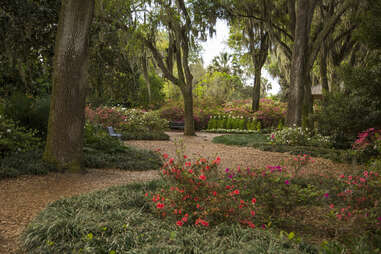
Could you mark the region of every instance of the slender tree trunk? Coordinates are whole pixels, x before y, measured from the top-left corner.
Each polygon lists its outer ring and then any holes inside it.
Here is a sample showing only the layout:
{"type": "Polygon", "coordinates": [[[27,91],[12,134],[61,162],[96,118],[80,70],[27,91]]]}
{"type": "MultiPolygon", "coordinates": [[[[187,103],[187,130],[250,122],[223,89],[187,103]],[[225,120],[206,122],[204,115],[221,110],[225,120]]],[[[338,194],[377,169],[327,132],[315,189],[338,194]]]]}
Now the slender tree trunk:
{"type": "Polygon", "coordinates": [[[58,32],[56,38],[54,66],[53,69],[53,87],[48,129],[47,143],[45,149],[44,156],[44,160],[54,163],[62,170],[67,170],[73,172],[80,172],[82,168],[83,146],[84,113],[86,94],[88,87],[88,46],[89,28],[92,20],[94,5],[94,0],[63,0],[59,19],[58,32]]]}
{"type": "Polygon", "coordinates": [[[148,94],[148,104],[149,106],[152,102],[151,87],[150,78],[149,80],[148,66],[148,62],[146,54],[144,53],[143,58],[142,56],[143,73],[144,78],[146,82],[148,94]]]}
{"type": "Polygon", "coordinates": [[[327,58],[327,50],[326,45],[323,45],[321,52],[320,63],[320,68],[321,84],[322,88],[323,96],[329,92],[328,78],[327,63],[328,63],[327,58]]]}
{"type": "Polygon", "coordinates": [[[194,136],[195,134],[195,130],[193,114],[193,103],[192,86],[185,86],[181,88],[181,90],[183,95],[184,103],[184,125],[185,123],[184,134],[186,136],[194,136]]]}
{"type": "Polygon", "coordinates": [[[308,81],[307,74],[310,70],[307,66],[309,54],[308,56],[309,37],[311,22],[312,22],[310,1],[306,0],[300,0],[297,4],[295,34],[295,38],[292,53],[291,65],[290,80],[290,91],[288,103],[288,109],[286,121],[287,125],[290,126],[294,125],[301,126],[302,122],[303,105],[305,85],[308,81]]]}
{"type": "Polygon", "coordinates": [[[257,68],[257,66],[255,70],[255,75],[253,91],[252,102],[252,111],[255,112],[259,110],[259,106],[261,87],[261,72],[262,66],[261,68],[257,68]]]}

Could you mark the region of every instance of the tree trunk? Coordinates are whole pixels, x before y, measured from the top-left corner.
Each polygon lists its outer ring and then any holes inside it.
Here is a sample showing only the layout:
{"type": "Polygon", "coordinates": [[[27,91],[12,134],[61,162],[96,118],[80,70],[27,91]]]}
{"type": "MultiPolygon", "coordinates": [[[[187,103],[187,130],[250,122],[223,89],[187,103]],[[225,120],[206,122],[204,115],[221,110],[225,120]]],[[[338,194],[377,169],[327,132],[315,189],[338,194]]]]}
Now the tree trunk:
{"type": "Polygon", "coordinates": [[[88,87],[88,45],[89,29],[93,14],[94,4],[94,0],[63,0],[61,9],[55,48],[55,56],[53,70],[53,88],[49,119],[47,142],[44,154],[44,159],[55,164],[60,170],[67,170],[71,172],[80,172],[82,169],[83,145],[83,134],[85,118],[84,114],[86,94],[88,87]]]}
{"type": "Polygon", "coordinates": [[[252,104],[252,111],[255,112],[259,110],[260,93],[261,89],[261,68],[256,67],[255,71],[255,75],[253,91],[252,104]]]}
{"type": "Polygon", "coordinates": [[[309,72],[307,74],[305,83],[304,88],[305,88],[304,93],[304,102],[303,113],[304,127],[309,127],[307,128],[313,129],[313,122],[308,117],[309,115],[313,113],[313,100],[311,88],[312,83],[311,82],[311,78],[309,72]]]}
{"type": "Polygon", "coordinates": [[[185,123],[184,130],[184,135],[187,136],[194,136],[195,134],[195,130],[193,114],[193,103],[192,86],[185,86],[181,88],[181,90],[183,95],[184,103],[184,125],[185,123]]]}
{"type": "Polygon", "coordinates": [[[288,103],[288,109],[286,121],[288,126],[296,125],[297,126],[301,126],[302,122],[303,105],[305,85],[307,81],[307,74],[310,70],[307,66],[309,54],[308,53],[310,27],[312,19],[311,14],[312,13],[310,3],[308,0],[300,0],[297,4],[297,9],[295,32],[295,38],[292,53],[291,65],[290,80],[290,91],[288,103]]]}
{"type": "Polygon", "coordinates": [[[328,65],[327,56],[327,49],[326,45],[323,45],[321,52],[320,64],[320,68],[321,84],[322,88],[323,96],[329,92],[328,78],[327,63],[328,65]]]}
{"type": "Polygon", "coordinates": [[[147,87],[148,95],[148,105],[150,105],[152,101],[151,89],[151,85],[149,77],[148,68],[148,62],[146,54],[144,53],[142,58],[143,74],[147,87]]]}

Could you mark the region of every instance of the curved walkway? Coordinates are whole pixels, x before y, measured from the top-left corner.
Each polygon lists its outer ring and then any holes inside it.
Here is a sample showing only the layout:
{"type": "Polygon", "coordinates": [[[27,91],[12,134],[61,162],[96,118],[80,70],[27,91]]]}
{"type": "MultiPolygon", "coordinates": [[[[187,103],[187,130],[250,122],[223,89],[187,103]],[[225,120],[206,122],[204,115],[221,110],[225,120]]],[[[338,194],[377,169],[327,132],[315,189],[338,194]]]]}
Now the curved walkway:
{"type": "MultiPolygon", "coordinates": [[[[147,181],[158,177],[158,171],[147,171],[139,172],[123,171],[112,169],[98,170],[92,169],[86,174],[81,175],[73,174],[58,174],[54,173],[44,176],[25,176],[14,179],[0,180],[0,253],[13,253],[17,250],[18,239],[27,224],[49,203],[61,198],[80,194],[106,188],[112,186],[125,184],[137,181],[147,181]]],[[[246,147],[230,146],[212,143],[211,139],[218,134],[198,133],[196,137],[184,137],[180,132],[169,132],[171,139],[170,141],[128,141],[127,144],[147,149],[155,150],[160,149],[160,151],[174,157],[176,153],[176,143],[183,139],[185,146],[185,154],[191,158],[198,158],[202,155],[204,157],[213,159],[220,155],[221,159],[221,168],[241,166],[243,167],[260,168],[269,165],[279,165],[292,157],[288,154],[265,152],[246,147]]],[[[327,160],[321,159],[316,159],[309,169],[314,172],[334,171],[338,171],[342,172],[348,165],[333,163],[327,160]]]]}

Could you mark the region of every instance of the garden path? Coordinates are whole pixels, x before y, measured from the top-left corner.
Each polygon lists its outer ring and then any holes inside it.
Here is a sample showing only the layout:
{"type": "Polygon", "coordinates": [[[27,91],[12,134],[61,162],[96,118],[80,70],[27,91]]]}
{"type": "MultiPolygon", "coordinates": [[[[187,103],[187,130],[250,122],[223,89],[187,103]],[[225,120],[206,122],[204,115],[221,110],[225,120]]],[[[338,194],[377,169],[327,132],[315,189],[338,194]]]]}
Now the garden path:
{"type": "MultiPolygon", "coordinates": [[[[90,169],[87,174],[78,175],[74,174],[60,174],[54,173],[44,176],[25,176],[14,179],[0,180],[0,253],[17,253],[18,238],[28,223],[49,203],[61,198],[80,194],[106,188],[111,186],[127,184],[131,182],[151,180],[158,177],[158,171],[147,171],[139,172],[123,171],[112,169],[102,170],[90,169]]],[[[204,157],[214,159],[219,155],[222,159],[221,164],[221,168],[241,166],[243,167],[260,168],[269,165],[278,165],[292,157],[287,154],[265,152],[246,147],[230,146],[212,143],[211,139],[218,134],[199,133],[194,137],[185,137],[179,132],[169,132],[171,139],[170,141],[128,141],[127,144],[147,149],[154,150],[160,149],[161,152],[167,153],[171,156],[175,156],[176,152],[175,142],[181,139],[185,142],[185,154],[189,157],[195,159],[202,155],[204,157]]],[[[314,172],[334,171],[338,171],[342,172],[348,165],[332,163],[331,161],[320,159],[316,159],[315,163],[311,165],[310,170],[314,172]]]]}

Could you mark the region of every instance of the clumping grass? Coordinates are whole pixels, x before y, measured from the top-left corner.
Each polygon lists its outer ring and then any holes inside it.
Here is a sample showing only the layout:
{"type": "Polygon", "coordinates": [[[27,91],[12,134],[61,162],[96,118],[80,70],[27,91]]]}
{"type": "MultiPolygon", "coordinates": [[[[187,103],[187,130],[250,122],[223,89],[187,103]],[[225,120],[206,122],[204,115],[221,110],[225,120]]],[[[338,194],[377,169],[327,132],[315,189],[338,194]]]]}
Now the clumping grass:
{"type": "Polygon", "coordinates": [[[179,227],[167,219],[160,219],[154,216],[152,209],[145,200],[144,193],[159,190],[165,184],[161,181],[154,181],[143,184],[135,184],[110,188],[106,190],[61,200],[52,203],[27,227],[22,236],[22,247],[24,251],[31,254],[36,253],[40,254],[47,253],[275,253],[318,253],[317,248],[311,245],[285,238],[281,239],[270,232],[259,229],[252,229],[234,224],[223,223],[211,228],[199,228],[195,226],[179,227]]]}
{"type": "MultiPolygon", "coordinates": [[[[287,152],[294,155],[303,154],[307,154],[314,157],[319,157],[339,162],[352,162],[353,158],[353,154],[346,150],[340,150],[321,147],[307,146],[297,146],[283,145],[271,144],[269,141],[269,135],[257,133],[256,134],[238,135],[233,134],[220,136],[214,138],[211,142],[228,145],[246,146],[253,147],[260,150],[264,151],[275,152],[280,152],[282,153],[287,152]]],[[[357,162],[361,162],[359,159],[357,162]]]]}
{"type": "MultiPolygon", "coordinates": [[[[112,152],[99,150],[86,147],[84,150],[84,166],[87,168],[108,168],[139,171],[159,169],[161,167],[162,163],[159,155],[151,151],[139,149],[131,147],[123,147],[112,152]]],[[[42,151],[30,151],[30,152],[14,154],[1,159],[0,160],[0,179],[10,178],[25,175],[44,175],[58,170],[54,165],[47,163],[42,160],[42,151]]]]}
{"type": "Polygon", "coordinates": [[[122,151],[113,153],[105,153],[101,151],[88,149],[86,150],[84,163],[85,167],[90,168],[116,168],[124,170],[141,170],[139,171],[148,170],[159,169],[162,164],[159,154],[155,153],[151,151],[139,149],[131,147],[125,147],[122,151]]]}
{"type": "Polygon", "coordinates": [[[56,170],[54,166],[50,164],[43,161],[42,158],[42,151],[32,151],[28,152],[10,155],[1,159],[0,160],[0,179],[15,177],[22,175],[43,175],[56,170]]]}
{"type": "Polygon", "coordinates": [[[168,135],[164,132],[123,132],[122,135],[122,140],[170,140],[169,135],[168,135]]]}

